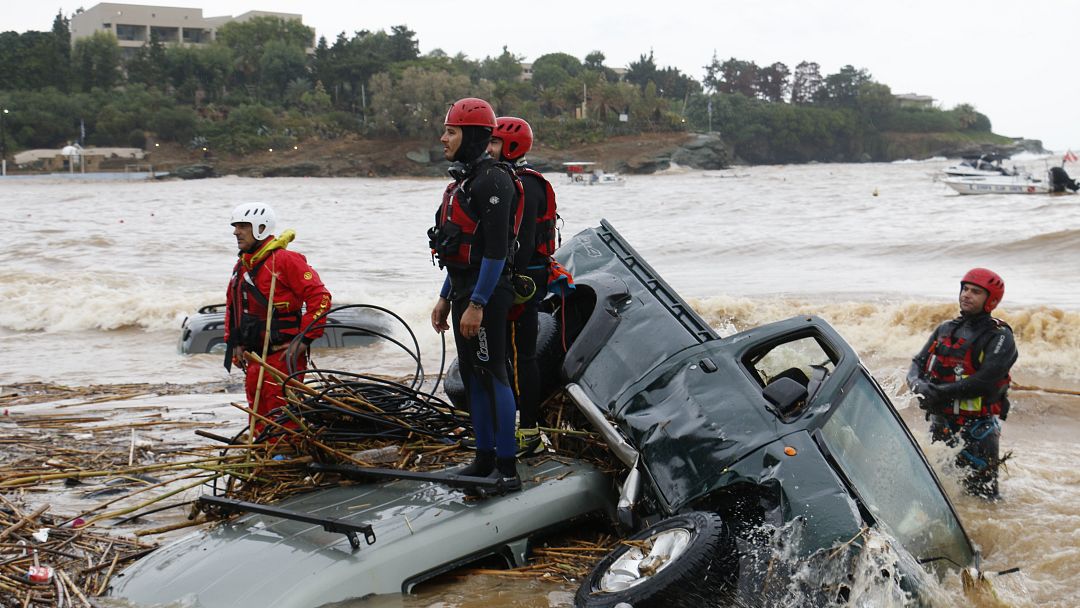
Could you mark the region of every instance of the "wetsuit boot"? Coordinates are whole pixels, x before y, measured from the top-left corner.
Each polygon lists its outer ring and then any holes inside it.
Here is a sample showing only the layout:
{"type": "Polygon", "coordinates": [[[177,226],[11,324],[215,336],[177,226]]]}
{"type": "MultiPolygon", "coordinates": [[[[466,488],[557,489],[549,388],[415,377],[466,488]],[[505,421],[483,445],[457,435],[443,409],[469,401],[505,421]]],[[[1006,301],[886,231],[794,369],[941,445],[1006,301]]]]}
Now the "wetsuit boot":
{"type": "Polygon", "coordinates": [[[485,477],[489,476],[495,469],[496,465],[495,450],[477,450],[474,461],[456,474],[464,476],[485,477]]]}
{"type": "Polygon", "coordinates": [[[505,480],[504,490],[507,492],[515,492],[522,490],[522,483],[517,471],[515,457],[508,457],[506,458],[500,457],[496,459],[496,467],[492,475],[505,480]]]}

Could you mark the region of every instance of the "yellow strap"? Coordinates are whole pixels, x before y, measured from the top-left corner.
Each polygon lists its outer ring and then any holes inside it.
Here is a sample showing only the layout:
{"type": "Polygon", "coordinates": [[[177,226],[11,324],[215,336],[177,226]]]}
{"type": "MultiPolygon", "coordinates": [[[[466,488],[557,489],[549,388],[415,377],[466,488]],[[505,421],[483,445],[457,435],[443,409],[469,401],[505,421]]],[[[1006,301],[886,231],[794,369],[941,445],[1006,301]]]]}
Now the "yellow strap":
{"type": "Polygon", "coordinates": [[[248,260],[243,263],[248,269],[252,268],[264,259],[273,251],[279,249],[286,249],[288,244],[295,239],[295,231],[291,229],[286,229],[282,235],[267,243],[248,260]]]}

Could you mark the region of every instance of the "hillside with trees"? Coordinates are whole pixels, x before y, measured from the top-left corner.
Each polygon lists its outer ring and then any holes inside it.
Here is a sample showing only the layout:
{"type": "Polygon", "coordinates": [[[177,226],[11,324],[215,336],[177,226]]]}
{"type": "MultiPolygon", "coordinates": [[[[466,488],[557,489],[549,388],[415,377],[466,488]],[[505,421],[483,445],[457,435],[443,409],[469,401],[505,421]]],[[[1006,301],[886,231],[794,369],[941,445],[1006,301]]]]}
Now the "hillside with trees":
{"type": "Polygon", "coordinates": [[[848,65],[833,74],[822,74],[818,64],[805,60],[792,69],[780,62],[765,66],[735,58],[711,58],[700,81],[674,67],[659,67],[651,52],[630,63],[620,76],[597,50],[582,59],[556,51],[534,59],[531,79],[522,79],[522,58],[505,47],[499,56],[474,59],[437,50],[421,55],[416,34],[405,26],[319,39],[313,52],[307,52],[315,31],[299,22],[264,16],[223,25],[213,43],[201,46],[164,45],[155,38],[125,59],[114,36],[103,32],[71,43],[68,19],[59,13],[49,32],[0,32],[0,107],[6,108],[5,138],[7,154],[30,148],[55,148],[79,139],[84,145],[145,147],[150,140],[234,155],[290,147],[306,141],[358,137],[369,139],[437,139],[446,107],[461,96],[479,96],[491,101],[499,114],[527,117],[545,144],[555,148],[601,142],[612,137],[687,131],[718,131],[734,157],[748,163],[796,163],[814,161],[878,161],[923,156],[985,145],[1008,146],[1013,140],[992,134],[990,119],[966,104],[951,109],[902,107],[886,84],[876,82],[867,71],[848,65]]]}

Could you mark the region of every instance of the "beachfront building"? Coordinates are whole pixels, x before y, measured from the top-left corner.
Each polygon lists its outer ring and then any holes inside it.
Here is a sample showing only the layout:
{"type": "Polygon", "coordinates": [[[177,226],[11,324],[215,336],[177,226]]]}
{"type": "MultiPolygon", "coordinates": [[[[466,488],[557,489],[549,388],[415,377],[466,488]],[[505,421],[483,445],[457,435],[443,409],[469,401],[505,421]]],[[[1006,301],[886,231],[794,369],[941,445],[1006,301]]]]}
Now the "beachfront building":
{"type": "Polygon", "coordinates": [[[257,17],[269,16],[289,20],[303,21],[301,14],[260,11],[249,11],[237,16],[204,17],[202,9],[110,3],[100,3],[88,9],[77,11],[70,21],[72,41],[91,36],[96,32],[107,31],[115,35],[123,52],[127,55],[148,43],[152,36],[164,44],[202,45],[212,42],[217,29],[229,22],[242,22],[257,17]]]}
{"type": "Polygon", "coordinates": [[[901,108],[932,109],[934,102],[934,98],[930,96],[920,95],[913,93],[895,94],[894,97],[901,108]]]}

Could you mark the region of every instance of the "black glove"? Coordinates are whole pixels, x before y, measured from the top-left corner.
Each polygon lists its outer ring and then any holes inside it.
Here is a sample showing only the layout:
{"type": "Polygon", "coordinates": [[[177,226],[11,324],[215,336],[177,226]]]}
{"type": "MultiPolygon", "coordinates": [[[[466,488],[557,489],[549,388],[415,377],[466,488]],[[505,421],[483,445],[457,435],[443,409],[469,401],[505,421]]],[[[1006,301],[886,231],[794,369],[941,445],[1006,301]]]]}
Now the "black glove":
{"type": "Polygon", "coordinates": [[[926,381],[920,379],[915,381],[911,387],[911,391],[918,397],[918,404],[921,409],[929,411],[936,408],[934,407],[941,401],[942,397],[937,386],[926,381]]]}

